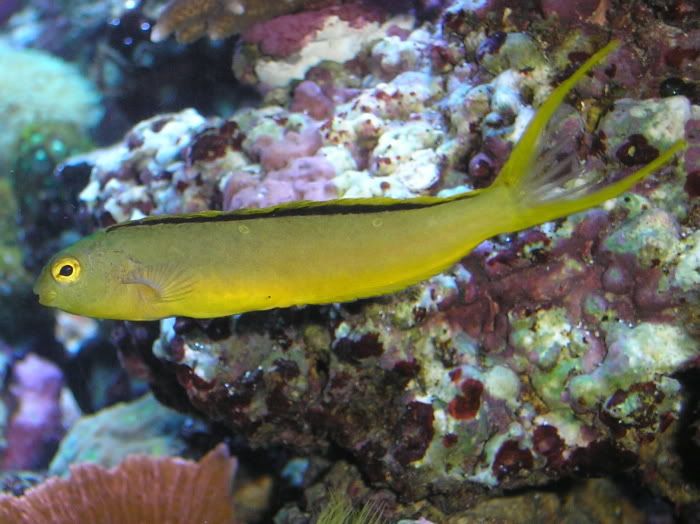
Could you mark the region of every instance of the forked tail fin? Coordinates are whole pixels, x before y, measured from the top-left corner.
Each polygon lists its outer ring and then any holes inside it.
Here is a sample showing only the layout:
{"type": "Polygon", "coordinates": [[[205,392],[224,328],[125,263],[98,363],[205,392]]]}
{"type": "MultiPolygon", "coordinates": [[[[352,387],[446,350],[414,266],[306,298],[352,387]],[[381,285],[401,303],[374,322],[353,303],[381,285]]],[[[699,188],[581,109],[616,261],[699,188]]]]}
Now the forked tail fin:
{"type": "Polygon", "coordinates": [[[573,183],[582,173],[575,155],[566,155],[560,145],[542,153],[540,143],[547,124],[571,89],[594,67],[600,63],[619,45],[619,41],[612,41],[592,56],[571,76],[556,88],[538,110],[493,184],[493,188],[508,189],[510,200],[516,211],[516,229],[521,229],[597,206],[631,188],[645,177],[662,166],[686,146],[685,140],[678,140],[651,162],[636,172],[618,181],[606,185],[598,178],[583,180],[578,184],[573,183]]]}

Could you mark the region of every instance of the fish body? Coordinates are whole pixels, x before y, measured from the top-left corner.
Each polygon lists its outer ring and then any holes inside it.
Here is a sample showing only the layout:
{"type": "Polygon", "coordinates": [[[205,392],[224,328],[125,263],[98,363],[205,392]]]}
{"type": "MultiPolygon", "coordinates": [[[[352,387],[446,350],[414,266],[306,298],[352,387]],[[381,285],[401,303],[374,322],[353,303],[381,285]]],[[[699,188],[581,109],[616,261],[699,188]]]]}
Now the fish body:
{"type": "Polygon", "coordinates": [[[424,197],[402,200],[382,198],[293,203],[266,209],[160,216],[115,225],[85,238],[55,255],[42,271],[34,288],[42,304],[91,317],[131,320],[150,320],[173,316],[207,318],[295,305],[339,302],[385,294],[405,288],[450,267],[482,241],[497,234],[516,231],[595,206],[622,193],[668,161],[686,145],[680,140],[636,173],[609,185],[563,183],[576,181],[579,173],[575,162],[567,162],[540,149],[540,138],[550,118],[575,83],[617,46],[613,42],[594,55],[550,95],[538,111],[493,184],[489,188],[447,198],[424,197]]]}
{"type": "MultiPolygon", "coordinates": [[[[364,201],[339,201],[317,206],[279,208],[276,212],[205,214],[183,218],[175,216],[144,223],[128,223],[103,230],[81,241],[79,250],[68,251],[80,262],[82,280],[88,271],[99,271],[103,276],[98,299],[83,300],[81,296],[75,306],[64,304],[62,308],[75,313],[102,318],[153,319],[176,315],[207,318],[242,312],[303,304],[338,302],[396,291],[439,272],[452,264],[482,240],[504,229],[503,215],[497,221],[489,211],[493,203],[488,192],[485,198],[467,198],[450,202],[418,200],[368,204],[364,201]]],[[[94,285],[85,287],[85,296],[94,296],[94,285]]]]}

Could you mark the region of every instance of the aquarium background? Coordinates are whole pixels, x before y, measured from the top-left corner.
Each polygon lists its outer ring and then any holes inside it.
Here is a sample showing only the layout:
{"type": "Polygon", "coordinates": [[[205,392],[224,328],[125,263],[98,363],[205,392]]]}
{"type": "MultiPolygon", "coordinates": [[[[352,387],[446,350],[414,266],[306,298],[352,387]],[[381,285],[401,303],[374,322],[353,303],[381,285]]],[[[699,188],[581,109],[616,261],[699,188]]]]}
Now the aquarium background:
{"type": "Polygon", "coordinates": [[[700,7],[693,0],[487,0],[360,2],[215,0],[93,1],[0,0],[0,490],[0,522],[278,522],[390,522],[415,523],[510,522],[697,522],[700,511],[700,390],[700,7]],[[151,323],[92,320],[41,307],[31,289],[40,269],[55,252],[99,228],[151,215],[264,207],[293,201],[453,194],[489,186],[535,112],[553,88],[613,37],[621,47],[575,88],[551,123],[545,141],[589,171],[613,179],[641,168],[680,138],[689,145],[676,159],[624,195],[595,209],[484,242],[452,269],[397,294],[343,304],[299,307],[204,320],[173,318],[151,323]],[[101,517],[85,507],[101,505],[101,517]]]}

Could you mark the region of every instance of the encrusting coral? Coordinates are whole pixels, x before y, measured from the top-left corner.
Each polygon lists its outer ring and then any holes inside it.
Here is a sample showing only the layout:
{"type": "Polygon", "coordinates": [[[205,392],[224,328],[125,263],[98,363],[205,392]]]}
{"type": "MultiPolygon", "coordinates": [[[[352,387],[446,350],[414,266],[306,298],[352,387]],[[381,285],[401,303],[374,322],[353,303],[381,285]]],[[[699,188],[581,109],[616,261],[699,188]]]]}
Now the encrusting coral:
{"type": "Polygon", "coordinates": [[[0,524],[50,524],[99,523],[139,524],[150,523],[188,524],[197,523],[221,524],[234,523],[231,489],[231,481],[238,461],[230,456],[225,445],[221,444],[197,463],[177,458],[156,458],[137,455],[129,457],[119,466],[109,470],[96,465],[86,464],[72,467],[70,479],[52,478],[20,497],[0,496],[0,524]]]}
{"type": "Polygon", "coordinates": [[[177,40],[184,43],[191,42],[207,34],[210,38],[219,39],[240,32],[255,22],[295,11],[308,4],[318,5],[320,1],[294,0],[270,2],[247,2],[243,0],[171,0],[160,15],[157,23],[153,29],[151,37],[154,42],[159,42],[167,38],[170,34],[175,33],[177,40]]]}

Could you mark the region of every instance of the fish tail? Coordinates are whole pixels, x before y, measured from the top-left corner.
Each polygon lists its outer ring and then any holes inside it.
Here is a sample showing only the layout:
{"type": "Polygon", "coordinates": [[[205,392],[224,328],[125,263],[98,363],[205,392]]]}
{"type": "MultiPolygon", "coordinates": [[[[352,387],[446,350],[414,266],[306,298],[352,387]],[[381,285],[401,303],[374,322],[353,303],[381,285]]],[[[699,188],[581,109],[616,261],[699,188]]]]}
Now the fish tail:
{"type": "Polygon", "coordinates": [[[577,71],[554,90],[536,113],[493,184],[494,194],[506,195],[509,207],[514,210],[514,222],[512,230],[518,230],[594,207],[630,189],[642,179],[668,162],[688,144],[683,140],[678,140],[647,165],[623,179],[607,185],[598,177],[584,177],[584,172],[575,154],[567,154],[562,144],[543,151],[541,141],[547,124],[572,88],[594,67],[600,63],[619,46],[619,41],[613,40],[587,60],[577,71]]]}

